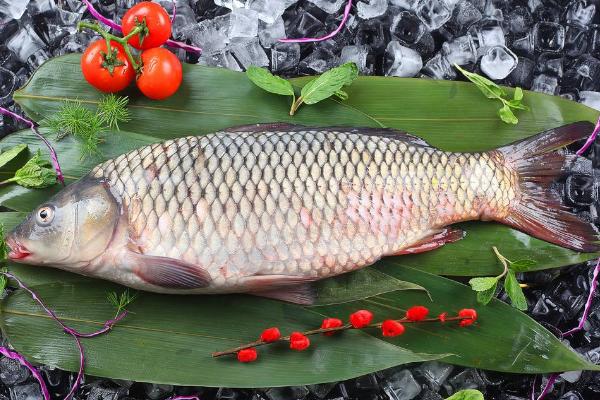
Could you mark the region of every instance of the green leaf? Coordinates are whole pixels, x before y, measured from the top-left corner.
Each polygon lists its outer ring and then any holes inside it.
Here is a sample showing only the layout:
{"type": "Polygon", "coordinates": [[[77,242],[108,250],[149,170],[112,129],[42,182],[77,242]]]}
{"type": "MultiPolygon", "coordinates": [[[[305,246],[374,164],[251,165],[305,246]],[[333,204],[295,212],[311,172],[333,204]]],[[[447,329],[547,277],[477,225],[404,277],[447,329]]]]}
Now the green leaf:
{"type": "Polygon", "coordinates": [[[294,90],[290,82],[272,74],[266,69],[253,66],[247,67],[246,73],[247,77],[255,84],[261,88],[271,93],[289,96],[294,96],[294,90]]]}
{"type": "Polygon", "coordinates": [[[473,278],[469,280],[469,283],[474,291],[478,291],[479,292],[488,290],[493,287],[495,287],[498,281],[498,277],[484,277],[480,278],[473,278]]]}
{"type": "Polygon", "coordinates": [[[498,283],[496,280],[496,282],[493,286],[486,290],[477,292],[477,301],[482,304],[485,305],[489,304],[489,303],[494,297],[496,293],[498,283]]]}
{"type": "MultiPolygon", "coordinates": [[[[307,107],[294,117],[288,115],[289,105],[256,87],[243,73],[223,69],[184,64],[184,80],[178,94],[158,103],[142,96],[133,88],[129,92],[131,121],[121,124],[122,131],[117,134],[106,132],[105,141],[99,146],[104,155],[94,160],[81,160],[77,143],[67,138],[55,144],[65,172],[67,183],[71,183],[104,159],[115,157],[142,145],[176,137],[213,132],[236,125],[270,122],[296,123],[311,126],[389,127],[403,130],[421,137],[434,146],[449,151],[486,151],[563,124],[583,120],[596,123],[599,112],[575,102],[534,92],[526,92],[527,102],[536,112],[521,114],[518,128],[499,122],[497,115],[497,103],[483,100],[476,85],[465,82],[359,76],[352,85],[344,88],[350,96],[343,104],[333,98],[324,100],[315,107],[307,107]]],[[[530,258],[538,262],[531,271],[574,264],[596,258],[597,253],[580,253],[559,247],[494,222],[473,222],[458,225],[468,233],[464,239],[431,252],[394,258],[399,264],[435,273],[456,276],[487,276],[500,274],[502,269],[491,251],[480,251],[499,244],[512,259],[530,258]]],[[[94,110],[103,96],[82,79],[79,54],[71,54],[51,59],[41,66],[24,87],[14,94],[14,98],[30,117],[39,122],[59,111],[65,99],[79,99],[83,105],[94,110]],[[70,79],[56,82],[57,73],[70,79]]],[[[0,186],[0,204],[18,211],[30,211],[58,190],[59,184],[47,189],[30,190],[14,185],[0,186]]],[[[22,131],[2,139],[2,147],[27,143],[32,151],[40,149],[47,154],[43,145],[30,131],[22,131]]],[[[302,87],[313,77],[303,77],[290,80],[295,87],[302,87]]],[[[29,269],[28,279],[36,279],[47,270],[29,269]]],[[[0,175],[5,179],[13,176],[15,168],[0,169],[0,175]]]]}
{"type": "Polygon", "coordinates": [[[358,69],[355,63],[351,62],[340,65],[322,74],[322,75],[306,84],[301,91],[301,98],[305,104],[314,104],[334,95],[344,86],[351,84],[358,76],[358,69]]]}
{"type": "Polygon", "coordinates": [[[503,107],[498,110],[498,114],[502,120],[503,121],[510,124],[515,124],[519,123],[517,118],[512,111],[510,107],[506,104],[503,107]]]}
{"type": "Polygon", "coordinates": [[[337,90],[334,95],[338,98],[343,101],[344,100],[348,99],[349,96],[348,96],[347,92],[346,92],[342,90],[337,90]]]}
{"type": "Polygon", "coordinates": [[[527,301],[521,288],[516,278],[515,272],[509,269],[504,282],[504,287],[507,294],[511,300],[512,305],[516,308],[523,311],[527,309],[527,301]]]}
{"type": "Polygon", "coordinates": [[[515,261],[511,262],[510,267],[510,269],[514,270],[516,272],[525,272],[530,271],[532,267],[533,267],[538,263],[534,260],[528,259],[522,259],[515,261]]]}
{"type": "Polygon", "coordinates": [[[523,91],[520,87],[516,87],[513,94],[513,98],[515,101],[519,101],[523,99],[523,91]]]}
{"type": "Polygon", "coordinates": [[[1,153],[0,154],[0,168],[4,167],[5,165],[19,155],[23,150],[27,149],[27,145],[25,144],[19,144],[1,153]]]}
{"type": "Polygon", "coordinates": [[[455,68],[456,68],[468,79],[475,84],[480,91],[488,98],[498,98],[502,97],[506,95],[505,91],[502,88],[492,81],[480,75],[465,70],[456,64],[454,64],[455,68]]]}
{"type": "Polygon", "coordinates": [[[447,400],[484,400],[484,396],[483,395],[479,390],[471,389],[464,389],[466,390],[462,390],[455,393],[451,396],[446,399],[447,400]]]}
{"type": "Polygon", "coordinates": [[[7,182],[15,182],[19,185],[29,188],[43,188],[51,186],[56,183],[56,173],[49,161],[42,159],[39,149],[32,158],[22,167],[15,172],[15,176],[12,178],[7,180],[7,182]]]}

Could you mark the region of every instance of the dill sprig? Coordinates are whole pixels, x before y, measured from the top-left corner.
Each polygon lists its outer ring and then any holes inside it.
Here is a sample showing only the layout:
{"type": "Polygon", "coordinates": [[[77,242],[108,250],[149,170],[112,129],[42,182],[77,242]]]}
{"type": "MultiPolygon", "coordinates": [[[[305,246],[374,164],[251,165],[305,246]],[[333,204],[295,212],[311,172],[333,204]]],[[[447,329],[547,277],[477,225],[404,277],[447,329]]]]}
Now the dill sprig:
{"type": "Polygon", "coordinates": [[[127,306],[135,300],[138,296],[138,292],[132,293],[127,289],[119,294],[113,291],[107,294],[107,298],[110,303],[116,308],[116,315],[118,315],[125,310],[127,306]]]}
{"type": "Polygon", "coordinates": [[[128,108],[127,107],[129,101],[128,97],[118,97],[113,94],[109,94],[102,98],[98,105],[98,115],[101,122],[110,128],[113,129],[119,130],[118,122],[127,122],[131,120],[128,108]]]}

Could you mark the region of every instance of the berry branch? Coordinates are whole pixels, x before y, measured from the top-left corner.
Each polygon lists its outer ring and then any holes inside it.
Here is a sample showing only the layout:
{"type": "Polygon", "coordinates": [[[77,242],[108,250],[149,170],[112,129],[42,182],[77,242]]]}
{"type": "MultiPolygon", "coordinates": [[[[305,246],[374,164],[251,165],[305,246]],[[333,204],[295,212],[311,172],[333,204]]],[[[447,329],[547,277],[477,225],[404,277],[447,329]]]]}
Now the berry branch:
{"type": "Polygon", "coordinates": [[[330,336],[338,332],[353,329],[380,328],[384,337],[392,337],[402,335],[406,329],[403,324],[412,323],[425,323],[438,322],[443,323],[457,321],[462,328],[475,323],[478,314],[472,309],[461,309],[456,316],[449,317],[445,312],[434,318],[427,318],[429,311],[425,306],[414,306],[408,309],[404,318],[394,320],[390,319],[380,322],[372,323],[373,315],[369,310],[360,310],[351,314],[348,323],[344,324],[339,318],[328,318],[324,319],[320,328],[301,332],[293,332],[289,335],[283,337],[278,328],[274,327],[264,330],[258,340],[233,348],[212,353],[212,357],[218,357],[235,354],[240,362],[251,362],[256,360],[258,355],[256,347],[278,342],[287,342],[292,350],[303,351],[311,345],[308,336],[319,334],[330,336]]]}

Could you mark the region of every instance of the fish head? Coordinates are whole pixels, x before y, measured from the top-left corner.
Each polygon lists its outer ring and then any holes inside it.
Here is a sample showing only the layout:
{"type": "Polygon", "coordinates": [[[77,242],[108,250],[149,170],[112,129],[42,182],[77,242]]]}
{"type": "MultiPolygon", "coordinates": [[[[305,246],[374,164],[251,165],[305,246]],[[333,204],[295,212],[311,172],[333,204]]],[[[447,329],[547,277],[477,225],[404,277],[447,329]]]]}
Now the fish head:
{"type": "Polygon", "coordinates": [[[110,244],[119,220],[120,207],[108,188],[102,181],[85,178],[64,189],[49,200],[39,206],[19,225],[7,235],[6,242],[9,249],[8,258],[16,262],[35,265],[50,265],[67,270],[81,268],[104,253],[110,244]]]}

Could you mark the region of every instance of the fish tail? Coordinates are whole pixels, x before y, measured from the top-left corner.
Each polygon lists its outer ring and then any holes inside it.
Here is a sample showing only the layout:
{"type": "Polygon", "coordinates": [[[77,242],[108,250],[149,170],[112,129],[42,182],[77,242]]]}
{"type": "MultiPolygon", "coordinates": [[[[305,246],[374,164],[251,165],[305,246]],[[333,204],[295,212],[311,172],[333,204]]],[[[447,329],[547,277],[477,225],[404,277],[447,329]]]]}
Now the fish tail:
{"type": "Polygon", "coordinates": [[[586,122],[577,122],[540,133],[536,135],[497,149],[503,156],[507,167],[511,169],[516,176],[519,194],[512,203],[507,214],[499,221],[543,240],[578,251],[591,252],[600,250],[598,231],[592,223],[580,218],[564,205],[559,192],[552,184],[565,173],[567,167],[576,156],[567,153],[564,147],[572,143],[586,138],[593,131],[593,124],[586,122]]]}

